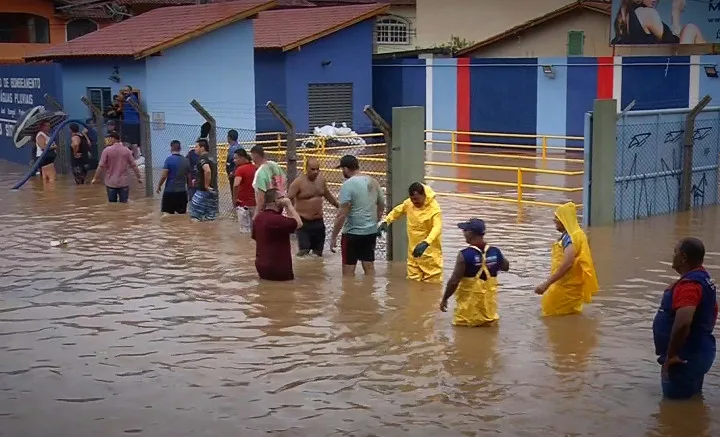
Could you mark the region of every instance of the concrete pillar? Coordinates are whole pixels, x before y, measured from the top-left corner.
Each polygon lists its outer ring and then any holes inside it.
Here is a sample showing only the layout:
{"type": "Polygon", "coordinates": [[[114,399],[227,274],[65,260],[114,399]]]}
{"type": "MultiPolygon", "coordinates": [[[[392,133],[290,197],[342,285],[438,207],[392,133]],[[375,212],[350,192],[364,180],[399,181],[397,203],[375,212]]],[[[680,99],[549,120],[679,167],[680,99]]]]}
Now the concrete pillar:
{"type": "MultiPolygon", "coordinates": [[[[391,208],[404,201],[408,196],[408,187],[414,182],[424,182],[425,168],[424,138],[425,120],[424,108],[419,106],[411,107],[397,107],[392,109],[392,145],[389,170],[389,180],[390,198],[393,204],[387,206],[391,208]]],[[[402,261],[407,259],[408,243],[406,229],[406,221],[404,218],[393,223],[392,242],[392,261],[402,261]]]]}
{"type": "Polygon", "coordinates": [[[605,226],[614,224],[615,200],[615,177],[617,146],[617,102],[613,98],[603,100],[595,100],[593,108],[591,135],[592,139],[591,150],[589,150],[590,160],[585,159],[585,172],[589,172],[589,188],[586,184],[585,189],[589,191],[589,208],[585,207],[585,214],[588,214],[587,224],[593,226],[605,226]]]}

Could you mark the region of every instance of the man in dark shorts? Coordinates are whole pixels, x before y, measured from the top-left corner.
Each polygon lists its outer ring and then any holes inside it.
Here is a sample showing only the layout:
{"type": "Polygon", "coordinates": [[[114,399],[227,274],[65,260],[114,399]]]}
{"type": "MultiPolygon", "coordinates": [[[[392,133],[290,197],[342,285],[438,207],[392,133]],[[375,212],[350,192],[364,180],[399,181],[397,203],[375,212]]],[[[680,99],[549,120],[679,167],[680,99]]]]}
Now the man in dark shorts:
{"type": "Polygon", "coordinates": [[[265,209],[256,215],[252,228],[252,237],[256,242],[256,269],[261,279],[276,281],[288,281],[294,279],[290,239],[290,235],[302,226],[302,220],[288,198],[279,198],[278,190],[270,189],[265,192],[265,209]],[[283,208],[287,213],[288,217],[282,216],[283,208]]]}
{"type": "Polygon", "coordinates": [[[72,151],[71,162],[72,171],[76,184],[85,184],[90,158],[90,142],[86,134],[81,132],[78,124],[72,122],[69,126],[71,133],[71,147],[72,151]]]}
{"type": "Polygon", "coordinates": [[[358,159],[350,154],[342,157],[339,166],[346,180],[340,189],[339,198],[340,207],[335,221],[330,244],[330,250],[334,253],[338,235],[342,229],[341,252],[342,250],[343,276],[353,276],[359,260],[366,275],[374,274],[375,251],[378,225],[383,215],[385,207],[383,192],[377,180],[360,172],[358,159]]]}
{"type": "Polygon", "coordinates": [[[181,143],[177,140],[173,140],[170,145],[171,154],[165,161],[157,189],[157,193],[161,192],[163,184],[166,182],[161,204],[161,212],[169,214],[185,214],[187,209],[188,195],[187,191],[190,175],[190,165],[188,160],[181,155],[181,143]]]}
{"type": "Polygon", "coordinates": [[[326,235],[326,229],[323,218],[323,201],[326,200],[336,208],[340,208],[338,202],[329,189],[325,179],[320,174],[320,163],[315,157],[307,160],[305,173],[294,180],[288,189],[288,196],[293,202],[303,221],[303,225],[297,232],[299,250],[297,256],[302,257],[312,253],[322,258],[326,235]]]}

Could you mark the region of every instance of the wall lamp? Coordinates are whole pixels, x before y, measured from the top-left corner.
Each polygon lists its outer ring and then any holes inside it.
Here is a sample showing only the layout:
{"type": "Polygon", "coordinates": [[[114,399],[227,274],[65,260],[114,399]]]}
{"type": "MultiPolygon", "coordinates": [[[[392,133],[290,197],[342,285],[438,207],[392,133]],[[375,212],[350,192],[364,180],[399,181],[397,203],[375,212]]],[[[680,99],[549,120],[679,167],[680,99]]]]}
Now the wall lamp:
{"type": "Polygon", "coordinates": [[[717,78],[719,77],[717,69],[715,65],[705,65],[704,68],[706,76],[712,78],[717,78]]]}
{"type": "Polygon", "coordinates": [[[542,68],[542,70],[546,77],[550,78],[548,79],[552,79],[555,77],[555,73],[552,65],[543,65],[542,68]]]}

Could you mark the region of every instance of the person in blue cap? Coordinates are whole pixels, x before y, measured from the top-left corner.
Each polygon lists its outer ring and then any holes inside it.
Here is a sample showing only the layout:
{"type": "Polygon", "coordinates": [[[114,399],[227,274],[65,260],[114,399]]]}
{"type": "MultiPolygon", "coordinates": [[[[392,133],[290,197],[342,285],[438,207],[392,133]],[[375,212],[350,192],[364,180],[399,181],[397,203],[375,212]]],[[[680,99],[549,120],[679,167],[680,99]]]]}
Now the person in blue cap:
{"type": "Polygon", "coordinates": [[[484,239],[486,229],[484,221],[480,219],[472,219],[466,222],[458,223],[458,227],[462,230],[468,246],[458,254],[453,272],[447,284],[440,306],[440,311],[447,311],[448,299],[456,293],[456,304],[453,320],[453,325],[475,327],[493,325],[499,318],[497,311],[497,276],[499,271],[507,272],[509,268],[509,263],[502,253],[499,248],[487,244],[484,239]]]}

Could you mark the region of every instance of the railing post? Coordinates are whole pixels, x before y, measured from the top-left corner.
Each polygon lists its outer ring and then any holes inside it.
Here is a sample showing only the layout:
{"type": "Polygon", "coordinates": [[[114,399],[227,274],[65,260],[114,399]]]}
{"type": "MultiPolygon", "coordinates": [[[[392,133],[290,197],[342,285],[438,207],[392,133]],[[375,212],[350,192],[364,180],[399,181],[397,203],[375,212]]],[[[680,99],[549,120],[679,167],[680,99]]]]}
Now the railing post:
{"type": "Polygon", "coordinates": [[[266,106],[271,113],[282,122],[286,130],[286,153],[287,175],[287,180],[288,186],[297,176],[297,148],[295,127],[291,120],[271,101],[267,101],[266,106]]]}
{"type": "Polygon", "coordinates": [[[150,116],[140,105],[138,101],[134,99],[126,99],[126,102],[129,103],[138,114],[140,119],[140,130],[141,142],[140,146],[145,162],[145,193],[146,197],[154,197],[153,166],[152,148],[150,130],[150,116]]]}
{"type": "Polygon", "coordinates": [[[543,136],[542,139],[542,159],[545,160],[546,160],[547,156],[547,136],[543,136]]]}
{"type": "Polygon", "coordinates": [[[692,180],[692,167],[694,143],[695,124],[695,120],[697,116],[709,103],[713,99],[707,94],[687,115],[685,123],[685,127],[683,149],[682,172],[681,181],[681,189],[678,208],[679,211],[687,211],[691,208],[692,180]]]}
{"type": "MultiPolygon", "coordinates": [[[[393,181],[394,177],[393,170],[393,146],[392,129],[390,125],[376,112],[372,106],[366,105],[363,111],[366,116],[370,119],[374,126],[382,132],[386,146],[386,208],[392,208],[395,200],[393,196],[393,181]]],[[[388,261],[392,261],[394,247],[393,242],[395,235],[391,226],[387,233],[386,244],[386,257],[388,261]]]]}
{"type": "Polygon", "coordinates": [[[203,118],[210,126],[210,130],[208,136],[208,143],[210,150],[209,149],[210,156],[215,160],[216,164],[218,159],[217,152],[217,126],[215,118],[196,100],[194,99],[189,103],[203,118]]]}
{"type": "Polygon", "coordinates": [[[97,154],[98,155],[93,157],[99,164],[100,155],[105,145],[104,141],[105,135],[105,130],[104,117],[102,111],[93,104],[86,96],[82,96],[81,100],[88,108],[91,112],[95,127],[97,154]]]}
{"type": "Polygon", "coordinates": [[[451,136],[451,156],[454,162],[457,146],[457,133],[456,131],[452,131],[451,136]]]}
{"type": "Polygon", "coordinates": [[[517,170],[517,201],[520,205],[521,204],[523,200],[523,176],[522,169],[518,167],[517,170]]]}
{"type": "Polygon", "coordinates": [[[279,151],[281,149],[282,143],[282,135],[281,133],[277,133],[276,136],[277,142],[276,140],[276,145],[279,151]]]}
{"type": "MultiPolygon", "coordinates": [[[[69,153],[68,149],[69,147],[66,143],[66,137],[59,131],[57,141],[57,161],[56,171],[61,174],[65,174],[69,173],[70,164],[69,159],[69,153]]],[[[51,107],[51,110],[64,112],[63,108],[51,94],[45,94],[44,96],[47,106],[51,107]]]]}

